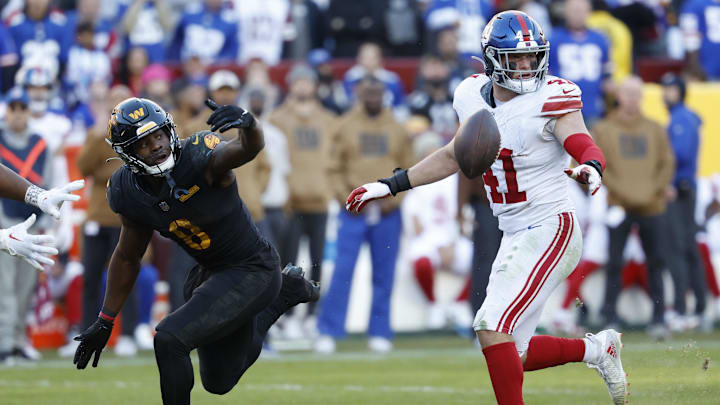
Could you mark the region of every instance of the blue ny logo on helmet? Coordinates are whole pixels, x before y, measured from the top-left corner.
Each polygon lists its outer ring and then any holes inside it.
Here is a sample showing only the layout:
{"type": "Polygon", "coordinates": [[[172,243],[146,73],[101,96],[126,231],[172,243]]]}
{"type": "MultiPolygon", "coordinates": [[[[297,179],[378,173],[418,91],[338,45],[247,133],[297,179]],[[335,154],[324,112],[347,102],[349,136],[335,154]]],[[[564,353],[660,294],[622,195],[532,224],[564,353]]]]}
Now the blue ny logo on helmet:
{"type": "Polygon", "coordinates": [[[540,25],[523,11],[510,10],[496,14],[486,26],[482,34],[481,42],[486,73],[496,84],[519,94],[534,92],[541,86],[548,69],[548,62],[549,44],[540,25]],[[529,69],[517,69],[516,57],[522,54],[529,54],[533,57],[529,69]]]}

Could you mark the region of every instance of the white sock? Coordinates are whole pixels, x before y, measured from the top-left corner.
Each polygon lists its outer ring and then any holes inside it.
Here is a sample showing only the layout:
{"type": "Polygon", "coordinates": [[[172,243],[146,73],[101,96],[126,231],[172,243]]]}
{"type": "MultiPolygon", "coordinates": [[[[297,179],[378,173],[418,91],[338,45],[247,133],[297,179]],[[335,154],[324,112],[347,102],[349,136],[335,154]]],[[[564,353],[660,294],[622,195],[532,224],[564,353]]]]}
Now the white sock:
{"type": "Polygon", "coordinates": [[[583,359],[583,362],[588,363],[595,363],[598,357],[597,353],[598,349],[596,348],[596,344],[587,337],[583,339],[585,346],[585,351],[583,359]]]}

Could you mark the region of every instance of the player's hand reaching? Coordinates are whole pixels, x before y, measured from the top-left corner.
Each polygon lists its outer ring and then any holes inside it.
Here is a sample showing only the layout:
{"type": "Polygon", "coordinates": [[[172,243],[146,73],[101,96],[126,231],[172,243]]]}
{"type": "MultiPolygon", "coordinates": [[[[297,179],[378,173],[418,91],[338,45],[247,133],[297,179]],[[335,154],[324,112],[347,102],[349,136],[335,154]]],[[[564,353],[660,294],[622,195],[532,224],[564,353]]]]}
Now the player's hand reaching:
{"type": "Polygon", "coordinates": [[[36,269],[42,271],[44,265],[51,265],[55,262],[47,256],[58,255],[58,250],[53,247],[55,241],[53,237],[49,235],[36,235],[28,234],[27,230],[35,223],[36,217],[33,213],[27,220],[22,223],[13,226],[9,228],[0,230],[0,248],[6,251],[13,256],[17,255],[30,264],[36,269]]]}
{"type": "Polygon", "coordinates": [[[29,204],[37,206],[44,212],[52,216],[59,221],[60,218],[60,206],[66,201],[76,201],[80,200],[80,196],[72,194],[71,193],[84,187],[84,180],[77,180],[63,186],[47,190],[31,185],[26,193],[25,201],[29,204]]]}
{"type": "Polygon", "coordinates": [[[226,105],[220,106],[211,99],[207,99],[205,103],[213,112],[208,119],[206,123],[210,126],[210,130],[214,132],[218,132],[222,133],[232,128],[247,129],[251,129],[255,127],[256,121],[252,114],[237,106],[231,105],[226,105]]]}
{"type": "Polygon", "coordinates": [[[91,357],[94,355],[93,367],[97,367],[100,355],[103,349],[107,343],[113,328],[113,322],[99,317],[91,326],[80,335],[73,339],[80,342],[74,357],[73,362],[77,367],[77,369],[85,369],[91,357]]]}
{"type": "Polygon", "coordinates": [[[368,202],[382,198],[390,197],[391,191],[389,186],[380,182],[366,184],[353,190],[346,200],[346,209],[351,212],[359,213],[365,206],[368,202]]]}
{"type": "Polygon", "coordinates": [[[565,169],[565,172],[568,176],[582,184],[587,184],[591,195],[594,195],[599,189],[602,183],[602,179],[600,173],[593,167],[587,164],[583,164],[571,169],[565,169]]]}

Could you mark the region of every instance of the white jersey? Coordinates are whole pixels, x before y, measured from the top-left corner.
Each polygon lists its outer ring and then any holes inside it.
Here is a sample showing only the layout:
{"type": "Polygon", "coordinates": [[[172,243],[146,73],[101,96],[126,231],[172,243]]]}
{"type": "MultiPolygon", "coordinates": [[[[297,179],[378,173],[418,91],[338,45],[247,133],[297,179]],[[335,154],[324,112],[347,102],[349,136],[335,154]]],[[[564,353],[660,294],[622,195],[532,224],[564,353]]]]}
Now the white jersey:
{"type": "Polygon", "coordinates": [[[462,123],[471,115],[481,109],[486,109],[492,113],[497,123],[501,137],[501,149],[499,157],[483,176],[484,183],[493,212],[499,221],[499,228],[505,232],[512,232],[524,229],[563,212],[573,211],[573,206],[569,198],[567,187],[568,178],[564,172],[570,162],[569,156],[553,134],[556,118],[568,113],[582,110],[581,91],[574,83],[548,74],[537,91],[519,95],[497,107],[491,107],[491,81],[486,75],[474,75],[465,79],[455,90],[453,105],[462,123]]]}
{"type": "Polygon", "coordinates": [[[235,9],[238,13],[240,45],[239,63],[246,64],[254,58],[259,58],[272,67],[280,61],[282,50],[284,29],[286,25],[289,11],[289,0],[268,0],[264,1],[250,0],[234,0],[235,9]]]}

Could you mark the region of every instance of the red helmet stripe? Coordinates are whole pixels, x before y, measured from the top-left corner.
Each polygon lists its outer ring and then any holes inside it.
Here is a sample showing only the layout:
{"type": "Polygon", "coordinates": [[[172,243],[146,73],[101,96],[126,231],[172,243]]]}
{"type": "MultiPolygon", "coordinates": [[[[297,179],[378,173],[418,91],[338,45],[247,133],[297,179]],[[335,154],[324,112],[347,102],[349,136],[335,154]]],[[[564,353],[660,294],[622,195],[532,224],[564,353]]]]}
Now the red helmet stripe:
{"type": "Polygon", "coordinates": [[[514,12],[514,13],[518,20],[520,24],[523,36],[523,40],[526,41],[530,41],[530,38],[531,39],[529,30],[525,20],[524,19],[522,14],[518,12],[514,12]]]}

